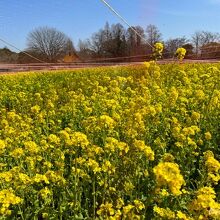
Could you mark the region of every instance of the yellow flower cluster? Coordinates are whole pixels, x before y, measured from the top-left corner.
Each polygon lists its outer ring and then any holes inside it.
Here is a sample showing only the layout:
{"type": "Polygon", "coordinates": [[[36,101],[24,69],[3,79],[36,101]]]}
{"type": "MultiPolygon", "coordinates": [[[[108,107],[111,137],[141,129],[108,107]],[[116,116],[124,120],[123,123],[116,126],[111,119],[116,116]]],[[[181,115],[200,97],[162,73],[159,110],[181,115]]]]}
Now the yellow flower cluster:
{"type": "Polygon", "coordinates": [[[151,147],[145,145],[144,141],[139,140],[135,140],[134,142],[134,146],[139,150],[142,152],[143,152],[147,159],[153,161],[154,159],[154,153],[151,148],[151,147]]]}
{"type": "Polygon", "coordinates": [[[166,187],[167,186],[174,195],[179,195],[181,194],[181,190],[180,190],[182,186],[185,182],[182,175],[181,176],[178,164],[170,162],[160,162],[157,166],[153,168],[153,171],[156,177],[156,180],[159,187],[164,186],[166,187]]]}
{"type": "Polygon", "coordinates": [[[154,44],[153,54],[154,54],[155,59],[161,58],[162,56],[163,51],[164,49],[164,45],[162,43],[158,42],[154,44]]]}
{"type": "MultiPolygon", "coordinates": [[[[193,210],[198,214],[198,213],[202,214],[206,218],[214,214],[214,211],[210,212],[210,210],[220,210],[220,203],[218,203],[215,201],[216,197],[216,194],[213,188],[209,187],[202,187],[197,191],[197,195],[195,199],[192,201],[191,208],[193,210]]],[[[220,217],[220,212],[217,214],[219,214],[218,217],[220,217]]]]}
{"type": "Polygon", "coordinates": [[[4,216],[5,215],[11,215],[11,210],[9,209],[11,205],[15,205],[21,203],[22,203],[22,199],[14,194],[13,190],[11,189],[5,189],[0,191],[0,203],[1,205],[0,210],[0,214],[4,216]]]}
{"type": "MultiPolygon", "coordinates": [[[[219,150],[220,91],[220,64],[174,64],[158,65],[154,60],[138,66],[97,68],[93,69],[43,72],[0,76],[0,213],[0,219],[109,219],[113,220],[130,219],[179,219],[183,220],[200,219],[219,219],[220,190],[218,186],[220,177],[219,150]]],[[[163,45],[159,43],[154,46],[158,54],[162,55],[163,45]]]]}
{"type": "Polygon", "coordinates": [[[181,211],[177,211],[176,214],[173,210],[172,212],[169,208],[161,208],[157,206],[155,206],[153,210],[154,210],[154,211],[157,215],[159,217],[163,219],[172,219],[187,220],[193,220],[193,218],[192,218],[181,211]]]}
{"type": "Polygon", "coordinates": [[[2,140],[0,140],[0,154],[4,153],[5,149],[6,146],[4,141],[2,140]]]}
{"type": "Polygon", "coordinates": [[[161,217],[165,219],[175,219],[175,213],[168,208],[164,209],[166,208],[161,208],[157,206],[155,206],[154,209],[153,209],[156,214],[161,217]]]}
{"type": "Polygon", "coordinates": [[[176,55],[179,60],[182,61],[184,58],[186,53],[186,49],[184,48],[178,48],[176,51],[176,55]]]}
{"type": "Polygon", "coordinates": [[[207,166],[208,174],[208,179],[212,179],[210,180],[212,181],[216,184],[218,184],[218,182],[220,179],[220,162],[214,158],[214,155],[212,151],[207,151],[204,153],[205,163],[206,168],[207,166]]]}

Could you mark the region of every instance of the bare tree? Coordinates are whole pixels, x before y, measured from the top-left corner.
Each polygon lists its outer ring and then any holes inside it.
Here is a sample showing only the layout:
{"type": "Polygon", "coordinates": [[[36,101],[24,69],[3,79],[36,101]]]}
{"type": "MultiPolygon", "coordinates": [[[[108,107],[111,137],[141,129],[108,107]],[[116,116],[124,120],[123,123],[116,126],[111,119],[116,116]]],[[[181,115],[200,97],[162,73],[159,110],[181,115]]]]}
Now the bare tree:
{"type": "Polygon", "coordinates": [[[200,51],[200,48],[207,44],[215,42],[218,42],[220,37],[218,33],[214,33],[207,31],[199,31],[195,32],[192,36],[192,39],[191,39],[193,46],[194,46],[196,55],[198,55],[200,51]]]}
{"type": "Polygon", "coordinates": [[[203,31],[202,34],[202,46],[203,46],[210,43],[219,41],[219,35],[218,33],[214,33],[207,31],[203,31]]]}
{"type": "Polygon", "coordinates": [[[83,59],[91,59],[93,54],[93,51],[91,49],[91,43],[89,39],[85,39],[87,40],[79,40],[78,45],[78,52],[79,56],[83,59]]]}
{"type": "Polygon", "coordinates": [[[130,28],[127,29],[126,34],[127,45],[128,55],[135,55],[143,53],[145,53],[145,41],[144,43],[143,38],[145,38],[144,29],[140,26],[133,26],[135,27],[131,27],[140,35],[138,35],[130,28]]]}
{"type": "Polygon", "coordinates": [[[192,35],[192,39],[191,40],[193,45],[195,49],[195,53],[198,57],[199,52],[199,49],[201,45],[202,37],[202,32],[198,31],[196,32],[192,35]]]}
{"type": "Polygon", "coordinates": [[[186,49],[186,54],[185,58],[189,58],[191,55],[191,58],[194,54],[193,50],[194,48],[192,44],[191,43],[187,43],[181,46],[185,49],[186,49]]]}
{"type": "Polygon", "coordinates": [[[126,51],[126,40],[125,35],[126,31],[124,27],[119,23],[112,25],[111,29],[112,37],[112,48],[111,50],[114,57],[121,56],[125,55],[126,51]]]}
{"type": "Polygon", "coordinates": [[[90,47],[93,52],[94,52],[95,56],[100,57],[103,55],[103,48],[104,38],[103,31],[101,28],[100,30],[92,35],[91,39],[91,43],[90,47]]]}
{"type": "Polygon", "coordinates": [[[168,56],[166,57],[172,57],[175,53],[178,48],[183,46],[183,45],[187,44],[188,40],[184,37],[180,37],[178,38],[170,39],[165,42],[165,46],[167,53],[168,56]]]}
{"type": "Polygon", "coordinates": [[[96,53],[98,57],[111,57],[112,55],[112,41],[113,41],[111,28],[110,27],[108,23],[109,22],[107,22],[104,27],[104,29],[101,29],[97,32],[93,34],[91,41],[91,49],[96,53]]]}
{"type": "Polygon", "coordinates": [[[113,24],[110,28],[108,23],[106,23],[105,27],[92,35],[91,40],[90,48],[93,52],[94,57],[114,57],[121,56],[125,55],[126,51],[126,43],[125,32],[126,32],[124,28],[121,24],[113,24]]]}
{"type": "Polygon", "coordinates": [[[71,39],[67,39],[67,42],[66,43],[64,52],[70,54],[75,54],[76,52],[75,48],[74,47],[73,43],[71,39]]]}
{"type": "Polygon", "coordinates": [[[154,25],[151,24],[147,26],[146,30],[146,34],[147,40],[152,47],[156,42],[158,42],[162,40],[162,35],[158,28],[154,25]]]}
{"type": "Polygon", "coordinates": [[[33,53],[39,57],[50,62],[56,62],[66,54],[70,52],[72,50],[74,50],[73,44],[69,37],[68,37],[62,32],[61,32],[54,28],[46,27],[40,27],[29,33],[27,40],[28,51],[32,52],[33,53]]]}

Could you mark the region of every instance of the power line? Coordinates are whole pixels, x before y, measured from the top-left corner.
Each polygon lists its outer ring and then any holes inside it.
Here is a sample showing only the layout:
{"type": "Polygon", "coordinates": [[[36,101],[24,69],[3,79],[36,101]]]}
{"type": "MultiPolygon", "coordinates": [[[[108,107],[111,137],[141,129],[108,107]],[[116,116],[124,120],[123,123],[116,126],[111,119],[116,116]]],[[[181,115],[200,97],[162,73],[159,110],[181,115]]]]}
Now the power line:
{"type": "Polygon", "coordinates": [[[101,0],[105,5],[106,6],[121,20],[129,27],[142,39],[152,48],[154,47],[142,36],[135,30],[136,29],[132,27],[119,13],[108,3],[104,0],[101,0]]]}
{"type": "Polygon", "coordinates": [[[46,62],[41,60],[26,52],[21,50],[15,46],[10,43],[6,41],[1,38],[0,37],[0,41],[1,41],[11,47],[26,55],[42,63],[46,63],[46,62]]]}

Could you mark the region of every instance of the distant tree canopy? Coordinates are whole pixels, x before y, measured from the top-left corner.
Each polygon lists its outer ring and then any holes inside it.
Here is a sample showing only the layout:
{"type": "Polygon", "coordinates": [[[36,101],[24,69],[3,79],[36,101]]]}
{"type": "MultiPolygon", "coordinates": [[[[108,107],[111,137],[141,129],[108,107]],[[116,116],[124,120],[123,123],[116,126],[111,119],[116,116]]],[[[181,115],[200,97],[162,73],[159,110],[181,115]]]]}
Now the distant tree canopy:
{"type": "MultiPolygon", "coordinates": [[[[172,58],[177,48],[181,47],[186,49],[186,58],[213,58],[220,57],[220,34],[207,31],[196,31],[190,38],[182,37],[171,38],[164,41],[161,33],[157,26],[151,24],[144,28],[138,25],[126,28],[120,23],[109,25],[108,21],[103,28],[96,32],[89,38],[85,40],[79,40],[78,47],[75,51],[72,40],[64,33],[54,28],[48,27],[40,27],[30,32],[27,38],[27,48],[24,52],[28,53],[37,58],[49,62],[64,62],[66,56],[71,63],[75,56],[79,62],[80,60],[84,61],[99,60],[106,61],[106,60],[118,62],[119,61],[144,61],[152,58],[152,47],[157,42],[161,42],[165,45],[162,58],[172,58]]],[[[21,52],[17,53],[11,51],[7,48],[0,49],[0,63],[26,63],[39,62],[21,52]]]]}
{"type": "Polygon", "coordinates": [[[151,24],[147,26],[146,31],[147,38],[146,38],[150,45],[152,46],[157,42],[158,42],[162,41],[162,35],[158,28],[154,25],[151,24]]]}
{"type": "Polygon", "coordinates": [[[165,46],[166,50],[168,56],[173,56],[173,55],[179,47],[181,47],[187,43],[189,41],[184,37],[180,37],[178,38],[170,39],[165,42],[165,46]]]}
{"type": "Polygon", "coordinates": [[[13,52],[9,49],[7,47],[3,47],[5,48],[0,49],[0,63],[15,63],[17,62],[18,54],[14,52],[13,52]]]}
{"type": "MultiPolygon", "coordinates": [[[[200,58],[201,56],[205,57],[205,53],[209,53],[208,57],[210,58],[216,56],[216,55],[220,49],[219,47],[210,47],[210,44],[214,42],[218,43],[220,40],[220,34],[207,31],[198,31],[193,34],[191,38],[181,37],[171,38],[165,41],[162,39],[162,34],[158,28],[154,25],[150,24],[145,29],[140,26],[134,26],[131,28],[125,28],[120,24],[114,24],[110,26],[107,22],[104,27],[97,32],[93,34],[91,38],[84,41],[80,39],[78,46],[78,50],[79,55],[85,59],[92,58],[107,58],[125,56],[125,57],[146,55],[146,59],[150,58],[152,53],[152,49],[153,45],[157,42],[162,42],[165,46],[163,56],[163,58],[172,58],[176,52],[177,48],[182,47],[186,49],[186,58],[200,58]],[[209,49],[204,49],[206,45],[209,45],[209,49]]],[[[138,61],[138,58],[132,58],[126,60],[138,61]]],[[[145,59],[142,56],[141,60],[145,59]]]]}
{"type": "Polygon", "coordinates": [[[30,32],[27,38],[27,46],[28,46],[27,50],[28,52],[33,54],[37,57],[49,62],[57,62],[58,60],[63,58],[66,53],[69,53],[74,50],[73,44],[70,38],[66,36],[63,32],[61,32],[54,28],[46,27],[40,27],[30,32]]]}
{"type": "Polygon", "coordinates": [[[130,28],[127,29],[126,34],[127,52],[126,56],[127,55],[132,56],[138,54],[145,54],[146,52],[146,42],[144,42],[145,36],[146,38],[144,30],[141,26],[133,26],[132,28],[139,34],[137,34],[130,28]]]}
{"type": "Polygon", "coordinates": [[[149,25],[146,30],[146,33],[141,26],[133,26],[127,29],[123,27],[120,23],[111,25],[111,27],[107,22],[104,27],[97,32],[93,34],[91,38],[84,41],[80,40],[78,45],[79,51],[79,55],[85,58],[91,57],[92,58],[108,58],[128,56],[142,55],[146,55],[146,53],[151,54],[152,50],[151,46],[156,42],[162,40],[161,36],[162,36],[157,27],[153,25],[149,25]],[[149,47],[148,39],[151,42],[149,47]]]}
{"type": "Polygon", "coordinates": [[[196,57],[197,55],[198,57],[201,52],[201,50],[200,49],[206,45],[210,43],[217,42],[220,40],[220,36],[219,33],[214,33],[207,31],[196,31],[192,36],[191,40],[193,47],[194,45],[196,57]]]}

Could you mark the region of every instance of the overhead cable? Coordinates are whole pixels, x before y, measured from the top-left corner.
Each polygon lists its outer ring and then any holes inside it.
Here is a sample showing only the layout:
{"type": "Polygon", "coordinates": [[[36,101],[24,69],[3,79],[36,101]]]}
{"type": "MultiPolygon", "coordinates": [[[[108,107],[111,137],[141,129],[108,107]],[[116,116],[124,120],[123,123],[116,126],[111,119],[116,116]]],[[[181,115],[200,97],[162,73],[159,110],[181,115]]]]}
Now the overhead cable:
{"type": "Polygon", "coordinates": [[[42,63],[46,63],[46,62],[41,60],[26,52],[21,50],[15,46],[10,43],[6,41],[1,38],[0,37],[0,41],[1,41],[11,47],[26,55],[42,63]]]}
{"type": "Polygon", "coordinates": [[[132,31],[133,31],[142,39],[152,48],[154,47],[141,35],[137,32],[135,28],[130,25],[115,9],[108,3],[104,0],[101,0],[104,4],[106,6],[122,21],[129,27],[130,27],[132,31]]]}

